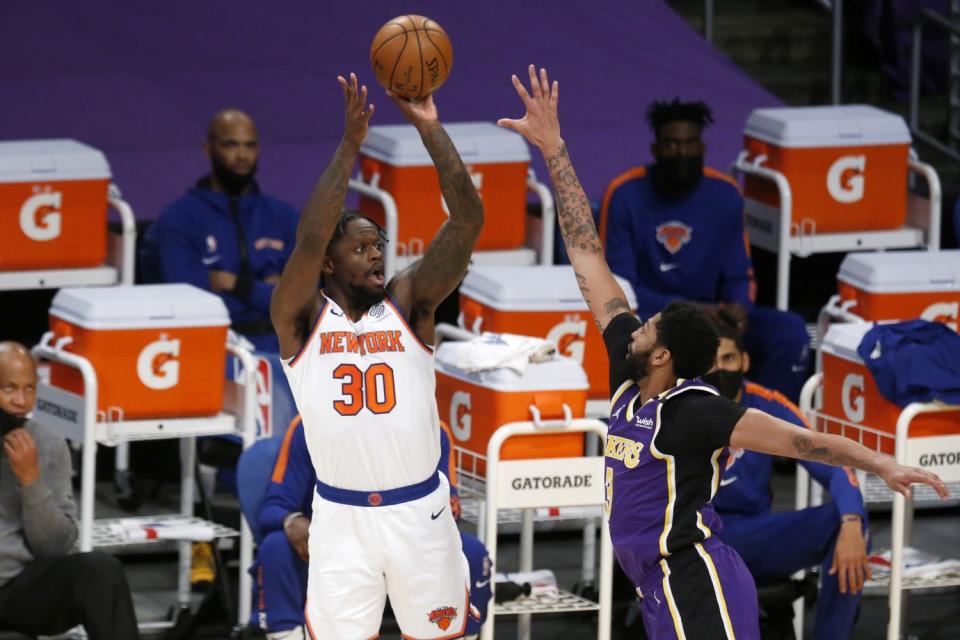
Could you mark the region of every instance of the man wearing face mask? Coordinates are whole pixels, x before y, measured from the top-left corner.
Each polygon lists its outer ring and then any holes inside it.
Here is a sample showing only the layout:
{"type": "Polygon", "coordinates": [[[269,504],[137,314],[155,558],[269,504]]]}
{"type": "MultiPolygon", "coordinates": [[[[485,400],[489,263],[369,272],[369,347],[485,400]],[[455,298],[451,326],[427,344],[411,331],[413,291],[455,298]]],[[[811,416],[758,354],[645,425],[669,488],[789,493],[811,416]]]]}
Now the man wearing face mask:
{"type": "Polygon", "coordinates": [[[72,496],[70,455],[63,437],[28,418],[36,399],[37,375],[35,363],[26,347],[12,342],[0,342],[0,431],[3,447],[0,457],[0,629],[47,636],[62,633],[82,623],[90,640],[129,640],[139,637],[134,608],[122,565],[116,558],[103,552],[73,553],[78,535],[76,506],[72,496]]]}
{"type": "MultiPolygon", "coordinates": [[[[821,564],[821,590],[817,606],[815,636],[818,640],[849,638],[856,618],[864,581],[871,576],[867,558],[866,510],[855,476],[847,469],[806,461],[800,461],[814,479],[829,491],[832,501],[820,506],[792,512],[771,512],[770,480],[773,458],[769,455],[753,451],[731,450],[718,493],[713,497],[713,505],[725,524],[719,537],[739,553],[759,585],[785,580],[797,571],[821,564]]],[[[720,340],[714,368],[703,379],[743,407],[757,409],[800,426],[809,427],[799,409],[781,394],[744,379],[750,367],[750,358],[744,349],[734,320],[722,313],[715,318],[720,340]]]]}
{"type": "Polygon", "coordinates": [[[726,308],[746,330],[745,343],[753,357],[758,380],[796,400],[806,376],[809,357],[809,340],[803,320],[795,314],[754,306],[755,285],[743,217],[744,204],[735,183],[727,176],[704,165],[705,146],[701,133],[713,120],[710,108],[702,102],[682,102],[678,100],[651,103],[646,118],[656,138],[650,149],[655,161],[649,166],[632,168],[614,179],[607,188],[600,212],[600,233],[611,270],[632,283],[639,305],[638,314],[649,318],[673,300],[684,299],[726,308]]]}
{"type": "Polygon", "coordinates": [[[233,329],[248,338],[259,351],[276,352],[279,344],[270,323],[269,310],[272,291],[293,249],[299,215],[292,206],[262,193],[255,179],[259,149],[256,127],[249,115],[235,109],[226,109],[215,114],[209,124],[204,151],[210,161],[211,170],[181,197],[165,208],[146,234],[141,258],[145,279],[154,282],[185,282],[214,292],[222,297],[230,313],[233,329]]]}

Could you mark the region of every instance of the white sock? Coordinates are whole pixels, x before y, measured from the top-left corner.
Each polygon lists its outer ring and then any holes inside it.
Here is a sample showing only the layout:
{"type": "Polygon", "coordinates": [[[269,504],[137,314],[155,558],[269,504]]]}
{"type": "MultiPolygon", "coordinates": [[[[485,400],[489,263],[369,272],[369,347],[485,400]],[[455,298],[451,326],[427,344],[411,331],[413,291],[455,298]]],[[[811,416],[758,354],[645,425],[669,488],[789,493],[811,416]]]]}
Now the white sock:
{"type": "Polygon", "coordinates": [[[305,640],[304,628],[301,625],[292,629],[284,631],[268,633],[266,634],[267,640],[305,640]]]}

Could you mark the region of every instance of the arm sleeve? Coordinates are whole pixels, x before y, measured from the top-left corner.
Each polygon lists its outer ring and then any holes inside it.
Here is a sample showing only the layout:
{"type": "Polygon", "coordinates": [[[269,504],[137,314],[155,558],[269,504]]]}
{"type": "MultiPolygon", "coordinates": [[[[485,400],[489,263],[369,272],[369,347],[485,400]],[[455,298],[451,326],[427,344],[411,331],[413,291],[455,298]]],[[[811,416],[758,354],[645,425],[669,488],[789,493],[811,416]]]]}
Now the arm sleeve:
{"type": "Polygon", "coordinates": [[[635,245],[630,218],[633,214],[619,195],[619,191],[615,191],[610,199],[606,213],[607,223],[605,242],[605,252],[608,265],[613,273],[627,280],[633,288],[639,310],[644,317],[651,316],[678,297],[659,293],[643,285],[640,280],[637,264],[637,254],[644,249],[635,245]]]}
{"type": "Polygon", "coordinates": [[[627,356],[632,333],[641,326],[640,320],[630,313],[625,312],[618,315],[609,322],[603,334],[603,338],[607,349],[609,364],[609,371],[610,393],[612,394],[626,381],[632,377],[632,372],[626,358],[627,356]]]}
{"type": "Polygon", "coordinates": [[[747,410],[726,398],[704,392],[688,391],[667,400],[661,410],[661,427],[656,440],[657,448],[665,453],[683,455],[708,453],[729,445],[731,435],[736,424],[747,410]]]}
{"type": "Polygon", "coordinates": [[[290,437],[285,437],[258,520],[258,526],[263,535],[283,528],[283,520],[289,513],[299,511],[308,514],[311,505],[305,496],[311,496],[315,482],[315,476],[306,445],[302,423],[298,423],[296,427],[292,427],[290,437]]]}
{"type": "Polygon", "coordinates": [[[727,250],[727,256],[723,263],[719,296],[719,300],[726,302],[738,303],[749,309],[753,306],[755,295],[755,285],[752,261],[750,257],[748,239],[744,226],[743,201],[741,196],[731,187],[732,192],[730,203],[731,211],[726,212],[728,217],[736,223],[730,226],[732,235],[726,238],[727,250]]]}
{"type": "Polygon", "coordinates": [[[66,443],[57,436],[51,436],[58,439],[43,444],[37,441],[38,451],[42,445],[44,454],[41,464],[40,478],[30,485],[21,489],[23,530],[28,547],[36,557],[55,557],[64,555],[72,550],[78,537],[77,510],[72,494],[70,457],[66,443]]]}

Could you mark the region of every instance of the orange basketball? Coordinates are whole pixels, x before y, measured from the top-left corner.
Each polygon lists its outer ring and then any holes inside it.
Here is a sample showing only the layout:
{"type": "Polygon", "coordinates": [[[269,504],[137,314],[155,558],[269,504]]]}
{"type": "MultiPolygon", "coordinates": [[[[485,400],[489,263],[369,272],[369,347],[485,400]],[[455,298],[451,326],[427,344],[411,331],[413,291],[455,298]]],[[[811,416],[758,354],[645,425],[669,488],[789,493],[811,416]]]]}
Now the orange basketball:
{"type": "Polygon", "coordinates": [[[440,25],[426,17],[417,15],[404,15],[390,20],[378,30],[371,45],[370,60],[377,80],[386,88],[396,94],[412,99],[422,98],[436,91],[447,79],[453,60],[452,46],[449,37],[440,25]]]}

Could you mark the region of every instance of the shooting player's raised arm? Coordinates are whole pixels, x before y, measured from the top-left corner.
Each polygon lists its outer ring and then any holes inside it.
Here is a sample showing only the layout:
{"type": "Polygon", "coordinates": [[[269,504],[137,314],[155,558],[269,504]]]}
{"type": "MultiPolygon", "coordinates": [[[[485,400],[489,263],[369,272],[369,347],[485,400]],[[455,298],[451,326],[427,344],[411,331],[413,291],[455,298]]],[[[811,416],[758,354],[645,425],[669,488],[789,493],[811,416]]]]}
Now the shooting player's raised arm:
{"type": "Polygon", "coordinates": [[[542,152],[556,193],[557,213],[562,236],[582,294],[601,332],[615,316],[630,310],[626,297],[607,264],[588,200],[578,179],[568,152],[560,133],[558,114],[558,82],[548,82],[546,69],[540,69],[539,76],[533,64],[528,69],[531,87],[529,94],[517,76],[512,76],[512,82],[526,109],[526,114],[520,119],[500,119],[497,124],[521,134],[542,152]]]}
{"type": "Polygon", "coordinates": [[[343,137],[332,159],[311,193],[298,225],[295,246],[272,295],[270,312],[273,325],[279,340],[281,357],[288,358],[296,354],[306,340],[319,308],[316,294],[328,244],[340,219],[346,196],[349,178],[361,144],[366,136],[369,120],[374,111],[373,105],[366,104],[367,86],[358,86],[357,76],[351,73],[349,81],[338,75],[338,80],[345,99],[345,124],[343,137]]]}

